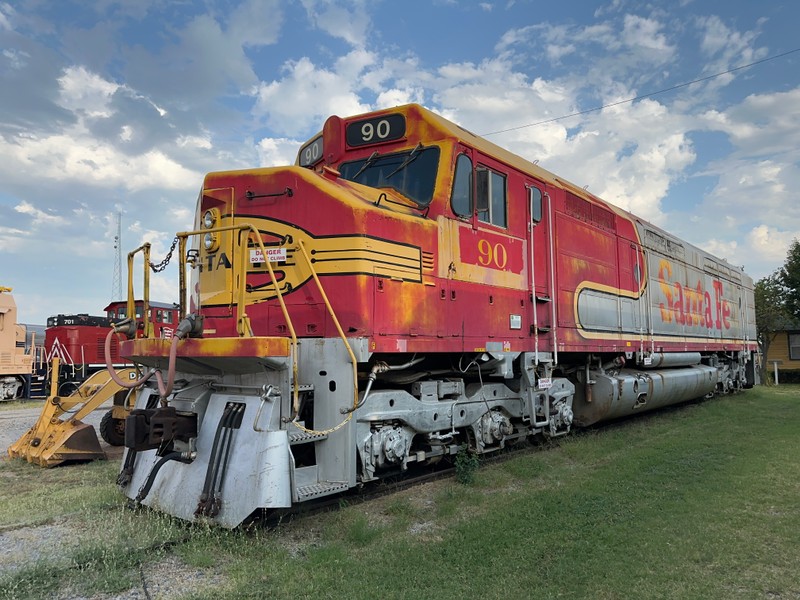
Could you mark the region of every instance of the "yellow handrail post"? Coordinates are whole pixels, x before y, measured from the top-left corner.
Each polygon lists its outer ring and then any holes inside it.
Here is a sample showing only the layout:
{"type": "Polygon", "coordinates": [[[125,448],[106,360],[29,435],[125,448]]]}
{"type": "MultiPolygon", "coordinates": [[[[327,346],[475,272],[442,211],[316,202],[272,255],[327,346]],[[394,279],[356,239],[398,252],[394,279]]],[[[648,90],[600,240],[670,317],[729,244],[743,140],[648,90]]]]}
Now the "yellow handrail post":
{"type": "Polygon", "coordinates": [[[145,243],[128,254],[128,285],[127,308],[127,317],[136,322],[135,300],[134,293],[133,271],[135,255],[142,250],[144,260],[143,301],[143,335],[148,338],[153,337],[153,328],[149,318],[150,251],[151,243],[145,243]]]}
{"type": "Polygon", "coordinates": [[[179,322],[185,318],[187,313],[186,300],[186,252],[187,238],[182,236],[178,236],[179,242],[179,322]]]}
{"type": "Polygon", "coordinates": [[[154,333],[153,325],[150,323],[149,306],[150,267],[150,253],[151,245],[147,242],[143,247],[144,272],[143,293],[143,334],[145,338],[152,338],[154,333]]]}

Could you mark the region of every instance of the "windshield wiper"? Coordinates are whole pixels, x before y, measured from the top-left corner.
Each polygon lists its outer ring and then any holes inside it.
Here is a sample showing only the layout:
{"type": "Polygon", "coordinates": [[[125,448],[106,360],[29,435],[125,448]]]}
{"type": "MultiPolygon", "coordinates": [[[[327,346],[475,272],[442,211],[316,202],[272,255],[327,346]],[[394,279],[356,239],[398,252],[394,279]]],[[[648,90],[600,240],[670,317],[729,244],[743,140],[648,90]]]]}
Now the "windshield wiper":
{"type": "Polygon", "coordinates": [[[355,181],[359,175],[363,173],[376,159],[380,156],[378,151],[374,151],[366,160],[356,173],[352,176],[351,180],[355,181]]]}
{"type": "Polygon", "coordinates": [[[417,146],[413,149],[402,163],[384,178],[388,180],[392,176],[405,168],[412,162],[420,155],[419,151],[421,151],[424,147],[420,141],[417,146]]]}

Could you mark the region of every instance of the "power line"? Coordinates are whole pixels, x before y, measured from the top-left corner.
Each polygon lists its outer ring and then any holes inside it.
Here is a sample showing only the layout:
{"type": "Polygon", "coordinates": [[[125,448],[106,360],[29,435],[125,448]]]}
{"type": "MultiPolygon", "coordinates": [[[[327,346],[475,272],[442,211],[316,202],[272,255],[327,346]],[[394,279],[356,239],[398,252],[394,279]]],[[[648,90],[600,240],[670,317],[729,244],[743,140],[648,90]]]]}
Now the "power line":
{"type": "Polygon", "coordinates": [[[800,51],[800,47],[792,50],[775,55],[717,73],[656,91],[592,108],[549,119],[496,131],[482,134],[482,136],[488,136],[559,121],[565,119],[601,110],[605,108],[612,107],[661,94],[692,85],[701,82],[709,80],[747,68],[783,57],[800,51]]]}

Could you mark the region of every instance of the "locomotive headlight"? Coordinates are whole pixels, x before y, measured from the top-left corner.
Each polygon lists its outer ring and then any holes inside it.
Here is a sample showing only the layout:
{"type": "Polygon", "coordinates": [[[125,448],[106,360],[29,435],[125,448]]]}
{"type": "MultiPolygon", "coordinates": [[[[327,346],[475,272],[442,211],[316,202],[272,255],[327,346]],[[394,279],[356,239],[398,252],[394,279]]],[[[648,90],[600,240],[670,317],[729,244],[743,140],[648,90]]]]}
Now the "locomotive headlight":
{"type": "Polygon", "coordinates": [[[215,249],[217,245],[217,237],[215,234],[208,232],[203,237],[203,241],[204,247],[206,251],[211,251],[215,249]]]}
{"type": "Polygon", "coordinates": [[[218,211],[211,209],[206,211],[203,215],[202,219],[202,223],[203,227],[208,229],[212,228],[215,224],[217,220],[218,216],[218,211]]]}

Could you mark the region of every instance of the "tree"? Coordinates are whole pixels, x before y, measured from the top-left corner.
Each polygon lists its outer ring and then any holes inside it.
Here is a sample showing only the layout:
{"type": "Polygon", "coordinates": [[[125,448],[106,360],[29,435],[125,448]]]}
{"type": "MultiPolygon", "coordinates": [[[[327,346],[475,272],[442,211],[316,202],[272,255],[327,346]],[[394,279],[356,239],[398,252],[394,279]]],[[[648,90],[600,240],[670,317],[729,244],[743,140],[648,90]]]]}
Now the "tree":
{"type": "Polygon", "coordinates": [[[784,279],[783,274],[786,269],[779,269],[770,275],[757,281],[754,287],[754,294],[756,319],[757,339],[762,354],[761,375],[761,382],[767,382],[767,368],[766,359],[771,344],[778,332],[786,328],[790,318],[786,305],[787,290],[783,283],[784,279]]]}
{"type": "Polygon", "coordinates": [[[791,318],[800,323],[800,242],[796,238],[790,245],[786,260],[783,267],[779,271],[779,277],[785,293],[784,300],[786,311],[791,318]]]}

